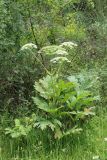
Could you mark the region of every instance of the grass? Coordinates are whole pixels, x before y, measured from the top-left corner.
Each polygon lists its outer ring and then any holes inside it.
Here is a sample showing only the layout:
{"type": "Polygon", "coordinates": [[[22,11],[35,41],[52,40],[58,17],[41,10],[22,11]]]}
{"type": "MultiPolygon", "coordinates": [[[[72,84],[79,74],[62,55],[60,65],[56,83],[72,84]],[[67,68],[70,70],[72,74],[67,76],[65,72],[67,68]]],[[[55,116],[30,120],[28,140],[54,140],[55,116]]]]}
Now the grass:
{"type": "Polygon", "coordinates": [[[102,110],[100,110],[99,114],[91,119],[90,122],[85,125],[83,131],[80,135],[74,135],[71,137],[67,137],[66,139],[58,141],[54,143],[52,142],[54,141],[49,142],[45,137],[45,135],[39,135],[40,140],[38,144],[38,137],[36,137],[35,132],[31,132],[33,133],[28,137],[27,141],[20,142],[20,140],[13,140],[6,136],[2,134],[1,133],[0,140],[0,160],[66,160],[94,160],[92,159],[101,160],[107,160],[107,112],[102,112],[102,110]]]}

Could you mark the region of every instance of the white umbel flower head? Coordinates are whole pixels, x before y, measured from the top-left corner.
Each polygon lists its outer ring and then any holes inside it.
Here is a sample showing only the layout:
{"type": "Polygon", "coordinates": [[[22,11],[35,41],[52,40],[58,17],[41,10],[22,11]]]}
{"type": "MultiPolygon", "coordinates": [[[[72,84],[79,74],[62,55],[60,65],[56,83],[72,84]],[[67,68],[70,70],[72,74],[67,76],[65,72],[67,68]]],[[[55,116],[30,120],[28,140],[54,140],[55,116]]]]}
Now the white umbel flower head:
{"type": "Polygon", "coordinates": [[[106,138],[105,136],[104,141],[107,142],[107,137],[106,138]]]}
{"type": "Polygon", "coordinates": [[[36,45],[32,43],[28,43],[26,44],[23,46],[22,46],[21,50],[33,49],[37,49],[37,45],[36,45]]]}
{"type": "Polygon", "coordinates": [[[100,158],[97,154],[96,156],[93,156],[93,160],[100,160],[100,158]]]}
{"type": "Polygon", "coordinates": [[[66,56],[69,54],[65,51],[63,50],[58,50],[54,53],[57,55],[61,55],[66,56]]]}
{"type": "Polygon", "coordinates": [[[66,47],[72,49],[74,49],[72,48],[79,46],[75,43],[70,41],[68,42],[64,42],[59,46],[64,47],[66,47]]]}
{"type": "Polygon", "coordinates": [[[56,57],[52,59],[51,58],[50,62],[55,63],[61,63],[65,61],[69,63],[71,62],[65,57],[56,57]]]}

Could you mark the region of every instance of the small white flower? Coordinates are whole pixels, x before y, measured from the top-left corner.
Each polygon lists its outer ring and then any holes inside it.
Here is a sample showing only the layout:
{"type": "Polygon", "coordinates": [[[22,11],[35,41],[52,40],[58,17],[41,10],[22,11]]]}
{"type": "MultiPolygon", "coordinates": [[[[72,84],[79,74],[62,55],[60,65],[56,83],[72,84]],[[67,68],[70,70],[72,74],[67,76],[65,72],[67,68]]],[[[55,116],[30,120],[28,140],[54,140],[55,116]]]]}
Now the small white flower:
{"type": "Polygon", "coordinates": [[[66,61],[67,62],[71,62],[65,57],[56,57],[52,59],[51,58],[50,62],[55,63],[60,63],[66,61]]]}
{"type": "Polygon", "coordinates": [[[104,141],[107,142],[107,137],[106,138],[105,136],[104,141]]]}
{"type": "Polygon", "coordinates": [[[36,45],[32,43],[27,43],[29,44],[24,44],[26,45],[22,46],[21,50],[32,49],[37,49],[37,46],[36,45]]]}
{"type": "Polygon", "coordinates": [[[69,41],[70,42],[64,42],[59,46],[63,47],[67,47],[71,49],[74,49],[72,48],[77,47],[77,44],[73,42],[69,41]]]}
{"type": "Polygon", "coordinates": [[[60,55],[68,55],[68,53],[66,51],[62,50],[57,50],[55,53],[55,54],[60,55]]]}
{"type": "Polygon", "coordinates": [[[100,157],[96,155],[97,156],[93,156],[93,160],[99,160],[100,157]]]}

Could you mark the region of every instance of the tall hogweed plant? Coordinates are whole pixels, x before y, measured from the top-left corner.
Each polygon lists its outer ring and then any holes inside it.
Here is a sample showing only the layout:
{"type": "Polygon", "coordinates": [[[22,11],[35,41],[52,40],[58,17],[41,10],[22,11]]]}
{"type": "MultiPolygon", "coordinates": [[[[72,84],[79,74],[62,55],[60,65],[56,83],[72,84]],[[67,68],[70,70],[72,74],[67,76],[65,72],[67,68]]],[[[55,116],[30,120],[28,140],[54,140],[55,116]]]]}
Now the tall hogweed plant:
{"type": "Polygon", "coordinates": [[[64,67],[67,63],[71,63],[69,59],[69,51],[75,49],[76,46],[77,48],[77,44],[70,42],[65,42],[58,46],[50,46],[44,47],[37,53],[41,54],[45,53],[50,60],[50,65],[47,70],[46,65],[46,64],[42,62],[39,58],[35,58],[40,64],[46,72],[46,76],[45,76],[41,79],[40,80],[35,82],[34,86],[36,94],[33,98],[34,103],[36,108],[36,113],[33,114],[34,119],[30,121],[30,126],[27,130],[27,125],[24,125],[23,121],[19,122],[18,120],[15,120],[15,127],[6,129],[6,134],[9,134],[14,137],[21,136],[29,134],[32,129],[35,128],[35,130],[40,130],[47,133],[52,135],[55,139],[59,139],[65,136],[80,132],[82,130],[81,126],[81,122],[84,122],[86,119],[95,114],[93,110],[94,103],[96,100],[96,98],[91,91],[86,88],[81,87],[82,84],[79,83],[79,81],[74,81],[71,79],[67,78],[67,74],[66,76],[61,73],[63,73],[62,71],[64,67]],[[18,122],[18,126],[17,124],[16,122],[18,122]],[[18,131],[18,134],[14,134],[17,133],[18,131]]]}

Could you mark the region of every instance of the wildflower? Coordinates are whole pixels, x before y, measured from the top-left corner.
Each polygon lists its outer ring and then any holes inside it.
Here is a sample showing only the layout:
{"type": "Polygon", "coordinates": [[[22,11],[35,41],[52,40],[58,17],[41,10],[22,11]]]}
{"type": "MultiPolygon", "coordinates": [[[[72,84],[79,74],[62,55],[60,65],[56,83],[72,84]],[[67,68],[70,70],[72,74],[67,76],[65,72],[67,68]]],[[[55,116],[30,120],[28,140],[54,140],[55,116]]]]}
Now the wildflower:
{"type": "Polygon", "coordinates": [[[67,47],[71,49],[74,49],[72,48],[77,47],[77,44],[73,42],[69,41],[71,42],[64,42],[59,46],[63,47],[67,47]]]}
{"type": "Polygon", "coordinates": [[[62,50],[57,50],[55,53],[55,54],[60,55],[68,55],[68,53],[66,51],[62,50]]]}
{"type": "Polygon", "coordinates": [[[50,45],[52,46],[47,46],[42,48],[39,52],[41,52],[42,54],[42,52],[46,54],[47,55],[58,55],[56,54],[61,55],[68,55],[68,54],[65,49],[60,46],[54,45],[50,45]]]}
{"type": "Polygon", "coordinates": [[[97,155],[95,156],[93,156],[93,160],[99,160],[100,157],[97,155]]]}
{"type": "Polygon", "coordinates": [[[66,61],[67,62],[71,62],[65,57],[56,57],[52,59],[51,58],[50,62],[55,63],[60,63],[66,61]]]}
{"type": "Polygon", "coordinates": [[[105,136],[104,141],[107,142],[107,137],[106,138],[105,136]]]}
{"type": "Polygon", "coordinates": [[[29,43],[25,44],[24,46],[22,46],[21,50],[32,49],[37,49],[37,46],[35,44],[31,43],[29,43]]]}

